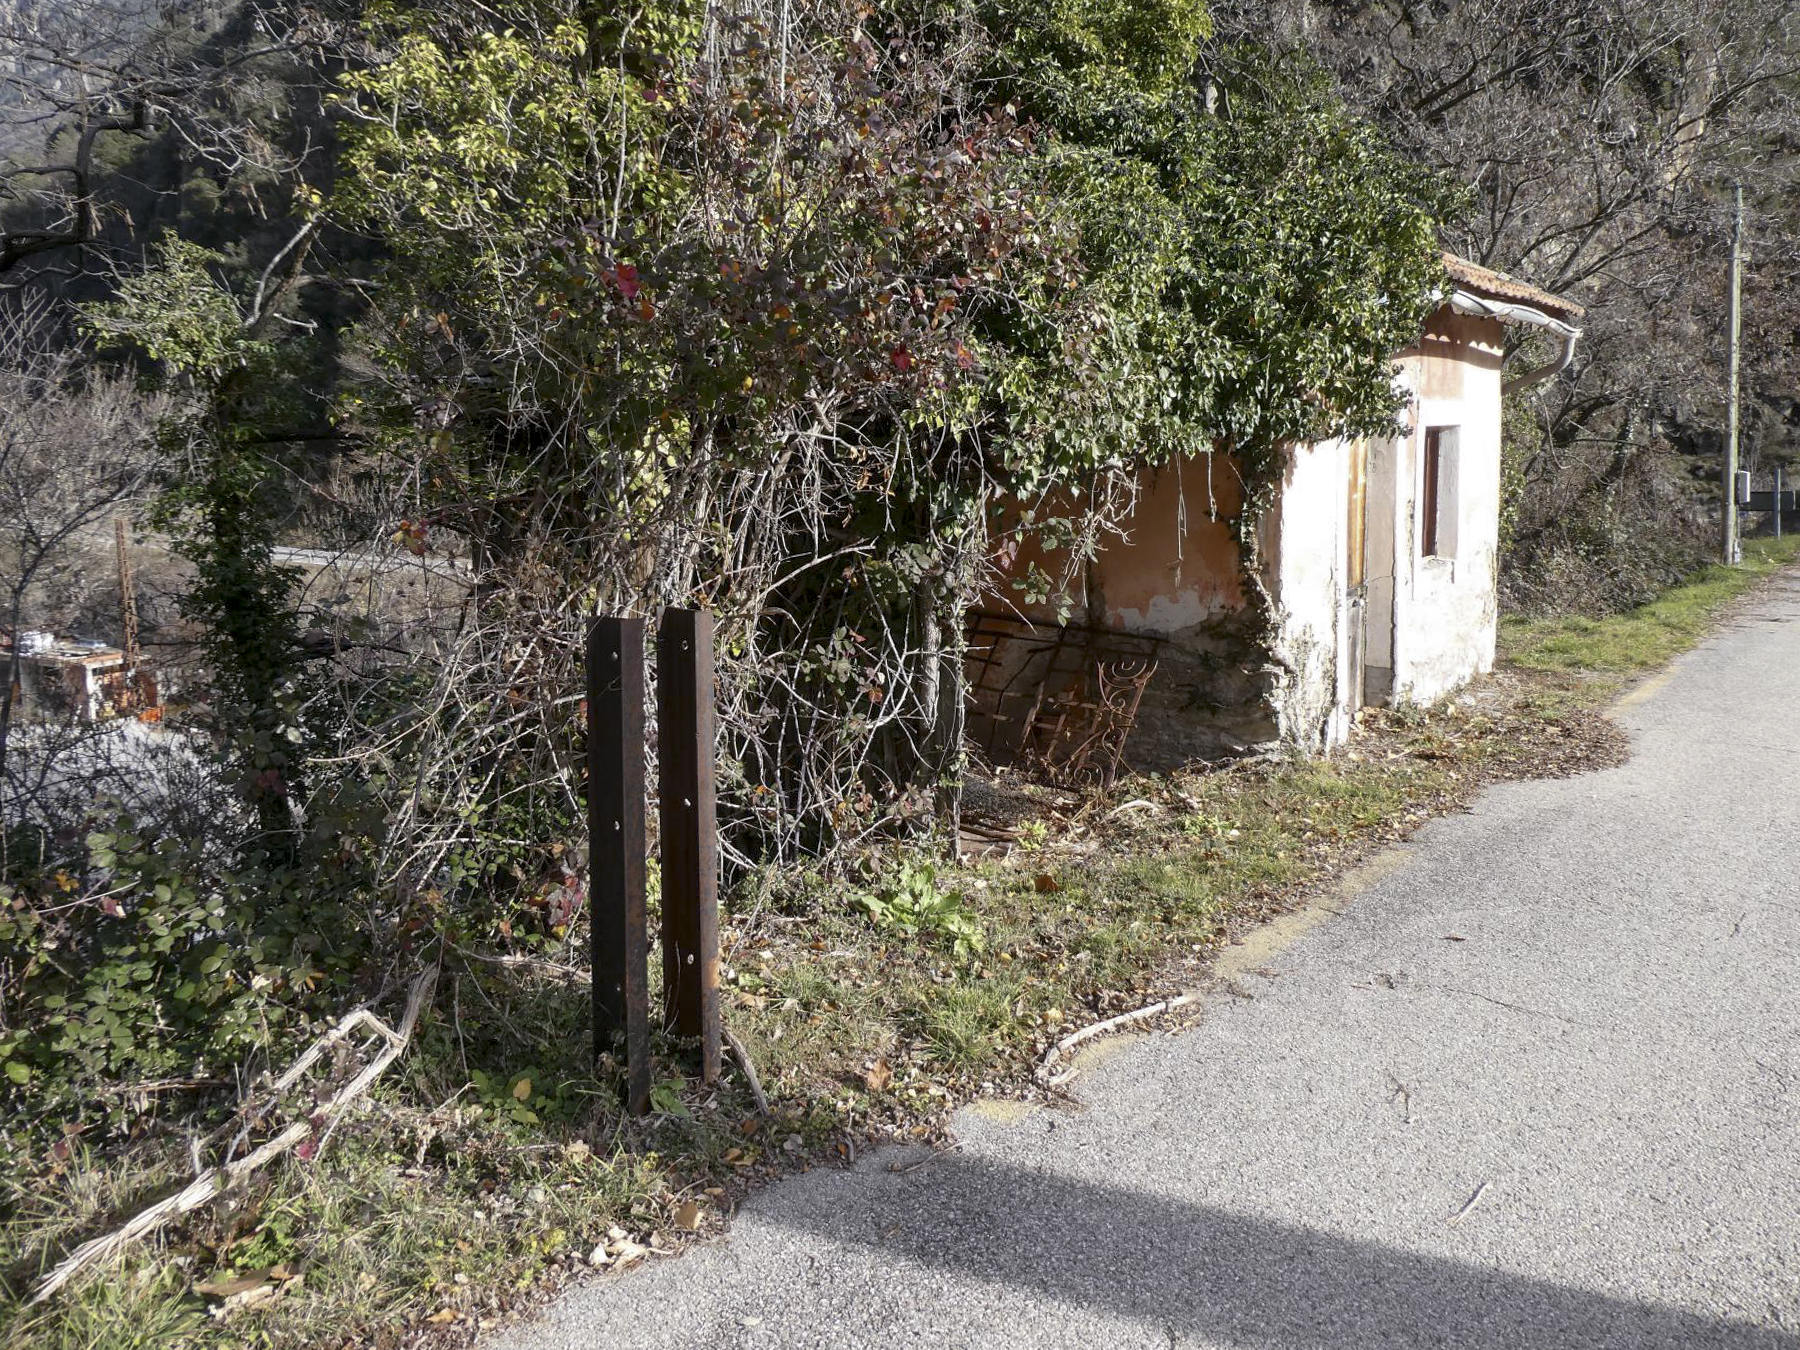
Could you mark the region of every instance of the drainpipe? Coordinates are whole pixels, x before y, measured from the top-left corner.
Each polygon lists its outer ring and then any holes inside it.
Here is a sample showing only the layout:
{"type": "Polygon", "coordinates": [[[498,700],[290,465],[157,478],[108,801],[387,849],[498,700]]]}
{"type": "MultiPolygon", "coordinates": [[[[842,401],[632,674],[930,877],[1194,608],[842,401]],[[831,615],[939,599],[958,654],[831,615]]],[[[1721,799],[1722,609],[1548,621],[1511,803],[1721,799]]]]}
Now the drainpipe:
{"type": "Polygon", "coordinates": [[[1530,388],[1562,372],[1572,361],[1576,344],[1583,330],[1556,319],[1540,310],[1529,306],[1479,297],[1459,289],[1450,294],[1447,303],[1457,312],[1525,324],[1552,333],[1561,340],[1559,355],[1549,362],[1506,380],[1501,387],[1504,396],[1530,388]]]}

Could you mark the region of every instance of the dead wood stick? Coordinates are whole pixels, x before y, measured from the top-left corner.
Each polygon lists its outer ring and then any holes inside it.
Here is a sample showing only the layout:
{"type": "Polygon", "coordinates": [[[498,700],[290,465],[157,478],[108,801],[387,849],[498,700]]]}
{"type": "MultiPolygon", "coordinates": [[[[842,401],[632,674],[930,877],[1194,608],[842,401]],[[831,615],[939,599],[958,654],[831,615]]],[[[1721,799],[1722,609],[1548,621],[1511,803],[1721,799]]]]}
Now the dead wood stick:
{"type": "Polygon", "coordinates": [[[965,815],[961,826],[965,833],[975,834],[990,839],[1005,839],[1016,838],[1018,833],[1018,825],[1004,822],[986,820],[965,815]]]}
{"type": "Polygon", "coordinates": [[[1199,1001],[1199,994],[1184,994],[1172,999],[1157,1002],[1150,1005],[1090,1024],[1063,1038],[1047,1051],[1034,1074],[1046,1086],[1060,1086],[1074,1077],[1074,1069],[1052,1075],[1051,1069],[1067,1053],[1090,1039],[1199,1001]]]}
{"type": "Polygon", "coordinates": [[[167,1078],[98,1088],[97,1093],[104,1096],[124,1096],[136,1094],[147,1094],[221,1085],[225,1080],[213,1077],[188,1076],[167,1078]]]}
{"type": "Polygon", "coordinates": [[[960,1149],[961,1145],[960,1141],[953,1141],[941,1149],[933,1149],[923,1158],[911,1163],[903,1164],[890,1164],[887,1170],[892,1174],[908,1175],[960,1149]]]}
{"type": "Polygon", "coordinates": [[[492,953],[457,947],[455,951],[459,954],[473,960],[507,969],[523,971],[570,984],[586,984],[592,981],[592,972],[540,958],[516,954],[492,953]]]}
{"type": "Polygon", "coordinates": [[[1157,802],[1141,798],[1125,802],[1107,813],[1107,819],[1113,819],[1129,811],[1136,809],[1148,809],[1152,811],[1158,811],[1162,809],[1157,802]]]}
{"type": "Polygon", "coordinates": [[[732,1051],[747,1080],[754,1097],[759,1113],[765,1116],[769,1115],[769,1105],[748,1052],[742,1041],[728,1028],[721,1028],[722,1037],[732,1051]]]}
{"type": "Polygon", "coordinates": [[[1458,1212],[1448,1222],[1448,1226],[1456,1226],[1471,1212],[1482,1199],[1489,1188],[1490,1182],[1484,1179],[1458,1212]]]}
{"type": "Polygon", "coordinates": [[[203,1206],[229,1185],[300,1143],[322,1124],[328,1123],[368,1088],[405,1049],[437,974],[435,967],[414,979],[399,1029],[392,1029],[364,1008],[348,1014],[298,1058],[272,1087],[276,1094],[290,1085],[331,1046],[342,1041],[361,1025],[370,1028],[387,1042],[377,1056],[353,1079],[308,1117],[297,1121],[247,1155],[224,1166],[207,1168],[181,1191],[145,1209],[112,1232],[84,1243],[66,1258],[39,1284],[27,1306],[42,1304],[85,1268],[119,1254],[124,1248],[178,1216],[203,1206]]]}

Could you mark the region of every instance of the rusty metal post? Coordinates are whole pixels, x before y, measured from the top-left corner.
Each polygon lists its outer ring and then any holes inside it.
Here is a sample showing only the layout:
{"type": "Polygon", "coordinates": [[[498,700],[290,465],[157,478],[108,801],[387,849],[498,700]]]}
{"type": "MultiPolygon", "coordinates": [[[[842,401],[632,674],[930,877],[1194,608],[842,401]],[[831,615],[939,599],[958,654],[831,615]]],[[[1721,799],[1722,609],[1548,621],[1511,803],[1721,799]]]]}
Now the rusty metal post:
{"type": "Polygon", "coordinates": [[[590,889],[595,1055],[617,1047],[622,1038],[627,1072],[627,1109],[634,1115],[648,1112],[650,1084],[645,804],[644,619],[611,617],[592,620],[587,637],[587,733],[590,889]]]}
{"type": "Polygon", "coordinates": [[[716,1081],[720,1063],[717,822],[716,818],[714,665],[711,615],[699,610],[666,609],[661,619],[657,653],[664,996],[668,1029],[700,1040],[703,1081],[716,1081]]]}

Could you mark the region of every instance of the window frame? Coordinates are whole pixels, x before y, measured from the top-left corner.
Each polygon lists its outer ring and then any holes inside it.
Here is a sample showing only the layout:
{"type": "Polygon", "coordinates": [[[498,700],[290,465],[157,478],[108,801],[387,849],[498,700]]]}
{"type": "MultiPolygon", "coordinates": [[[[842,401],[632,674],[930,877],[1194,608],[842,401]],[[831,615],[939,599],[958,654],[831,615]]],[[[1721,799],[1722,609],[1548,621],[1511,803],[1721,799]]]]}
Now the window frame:
{"type": "Polygon", "coordinates": [[[1453,563],[1457,557],[1460,533],[1456,514],[1460,509],[1460,477],[1458,459],[1460,452],[1460,425],[1446,424],[1422,427],[1421,455],[1419,557],[1453,563]]]}

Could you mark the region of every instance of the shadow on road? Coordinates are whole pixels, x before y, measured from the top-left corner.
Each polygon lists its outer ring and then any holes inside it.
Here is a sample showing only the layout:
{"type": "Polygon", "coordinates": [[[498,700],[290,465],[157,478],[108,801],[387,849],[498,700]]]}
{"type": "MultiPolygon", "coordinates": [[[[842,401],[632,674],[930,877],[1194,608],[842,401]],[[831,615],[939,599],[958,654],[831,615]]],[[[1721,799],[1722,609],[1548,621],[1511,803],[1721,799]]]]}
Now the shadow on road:
{"type": "MultiPolygon", "coordinates": [[[[1366,1350],[1371,1347],[1451,1347],[1466,1350],[1800,1350],[1800,1333],[1711,1317],[1263,1219],[973,1158],[944,1155],[907,1178],[865,1173],[880,1194],[855,1201],[802,1184],[760,1204],[766,1218],[781,1226],[868,1245],[920,1264],[1040,1292],[1046,1300],[1081,1305],[1160,1327],[1176,1346],[1192,1338],[1245,1350],[1366,1350]]],[[[1800,1310],[1793,1291],[1762,1291],[1791,1324],[1800,1310]]],[[[1497,1218],[1476,1208],[1466,1221],[1471,1230],[1497,1218]]]]}

